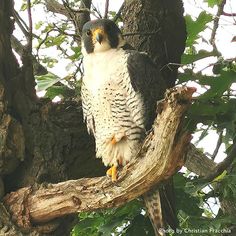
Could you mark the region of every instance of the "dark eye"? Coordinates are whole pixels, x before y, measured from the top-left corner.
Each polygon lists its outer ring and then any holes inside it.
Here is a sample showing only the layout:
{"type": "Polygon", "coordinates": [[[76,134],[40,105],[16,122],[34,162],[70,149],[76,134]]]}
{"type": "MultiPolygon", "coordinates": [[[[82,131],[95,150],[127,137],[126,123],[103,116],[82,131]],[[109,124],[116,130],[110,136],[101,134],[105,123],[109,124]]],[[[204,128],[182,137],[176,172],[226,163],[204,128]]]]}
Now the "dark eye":
{"type": "Polygon", "coordinates": [[[87,36],[91,36],[91,31],[89,30],[87,30],[86,33],[87,36]]]}

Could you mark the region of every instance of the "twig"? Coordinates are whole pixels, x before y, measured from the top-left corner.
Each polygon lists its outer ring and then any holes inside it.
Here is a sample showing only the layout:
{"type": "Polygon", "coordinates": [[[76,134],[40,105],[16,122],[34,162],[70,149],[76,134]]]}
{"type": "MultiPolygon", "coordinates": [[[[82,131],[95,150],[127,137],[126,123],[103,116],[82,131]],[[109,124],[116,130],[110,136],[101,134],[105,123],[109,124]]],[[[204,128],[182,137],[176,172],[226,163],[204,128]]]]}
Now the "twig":
{"type": "Polygon", "coordinates": [[[106,20],[108,16],[109,6],[109,0],[106,0],[105,5],[105,10],[104,17],[106,20]]]}
{"type": "Polygon", "coordinates": [[[113,21],[116,22],[120,17],[121,19],[121,14],[125,4],[123,3],[115,16],[114,15],[113,21]]]}
{"type": "Polygon", "coordinates": [[[203,178],[204,181],[210,182],[216,178],[218,176],[223,173],[223,171],[227,169],[234,159],[236,155],[236,142],[232,147],[227,157],[221,162],[216,166],[210,174],[203,178]]]}
{"type": "Polygon", "coordinates": [[[92,2],[92,8],[94,12],[98,14],[98,18],[102,18],[102,16],[100,12],[98,10],[94,5],[92,2]]]}
{"type": "Polygon", "coordinates": [[[49,33],[53,31],[53,29],[52,29],[48,31],[47,31],[45,36],[43,40],[41,41],[36,49],[37,51],[37,58],[38,56],[38,52],[40,48],[47,39],[49,34],[49,33]]]}
{"type": "Polygon", "coordinates": [[[217,215],[213,212],[212,207],[207,201],[206,199],[204,202],[208,207],[208,208],[212,215],[213,216],[215,217],[217,215]]]}
{"type": "Polygon", "coordinates": [[[32,51],[32,40],[33,38],[32,33],[33,25],[32,20],[31,5],[31,0],[27,0],[27,8],[28,16],[29,26],[28,41],[28,51],[31,55],[32,51]]]}
{"type": "MultiPolygon", "coordinates": [[[[11,37],[11,41],[12,47],[13,47],[15,52],[22,57],[24,53],[25,50],[26,52],[26,46],[22,45],[20,41],[13,35],[11,37]]],[[[36,60],[36,56],[32,55],[31,57],[32,59],[34,71],[34,74],[37,75],[47,74],[47,69],[39,63],[37,59],[36,60]]]]}
{"type": "Polygon", "coordinates": [[[55,27],[54,31],[57,31],[62,34],[65,35],[73,37],[81,38],[81,36],[73,33],[68,33],[65,31],[61,29],[54,23],[53,22],[54,29],[55,27]]]}
{"type": "Polygon", "coordinates": [[[213,22],[213,27],[211,35],[210,41],[212,45],[214,50],[217,51],[218,51],[216,47],[215,40],[216,32],[219,26],[219,23],[220,17],[223,13],[223,9],[226,3],[226,0],[222,0],[221,4],[219,5],[217,13],[215,18],[213,22]]]}
{"type": "Polygon", "coordinates": [[[129,32],[121,34],[124,36],[124,37],[136,35],[145,35],[143,36],[147,35],[145,36],[157,34],[160,30],[159,28],[158,30],[150,32],[129,32]]]}
{"type": "Polygon", "coordinates": [[[221,131],[219,135],[219,137],[217,141],[216,147],[211,157],[212,160],[215,160],[216,156],[218,153],[220,147],[222,143],[223,133],[223,131],[221,131]]]}
{"type": "Polygon", "coordinates": [[[236,15],[236,13],[227,13],[224,11],[223,10],[222,15],[231,17],[235,17],[236,15]]]}
{"type": "Polygon", "coordinates": [[[28,26],[26,24],[16,11],[14,9],[13,15],[16,22],[19,27],[25,36],[28,37],[28,26]]]}
{"type": "Polygon", "coordinates": [[[160,68],[160,71],[162,71],[166,68],[167,68],[172,71],[173,70],[171,66],[181,67],[186,65],[178,63],[169,63],[167,64],[166,64],[160,68]]]}

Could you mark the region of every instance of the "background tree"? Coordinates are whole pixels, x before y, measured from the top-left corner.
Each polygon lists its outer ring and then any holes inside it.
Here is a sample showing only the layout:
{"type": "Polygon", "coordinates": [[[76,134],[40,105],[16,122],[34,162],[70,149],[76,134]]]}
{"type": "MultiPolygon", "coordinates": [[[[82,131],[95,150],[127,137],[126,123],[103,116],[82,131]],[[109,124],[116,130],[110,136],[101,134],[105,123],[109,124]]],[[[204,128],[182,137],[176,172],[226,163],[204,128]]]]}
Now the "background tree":
{"type": "MultiPolygon", "coordinates": [[[[22,1],[22,11],[18,12],[13,9],[13,1],[3,0],[0,4],[0,99],[1,104],[0,129],[0,195],[3,196],[22,187],[31,185],[37,187],[36,183],[56,183],[64,180],[104,175],[105,171],[100,161],[94,158],[94,141],[89,137],[83,124],[78,90],[79,84],[76,80],[83,72],[81,65],[82,59],[80,49],[80,34],[82,25],[93,16],[99,17],[103,16],[90,0],[75,1],[22,1]],[[65,59],[68,63],[68,75],[62,78],[48,72],[58,61],[65,59]],[[47,9],[50,20],[33,23],[34,13],[43,4],[47,9]],[[44,50],[48,50],[55,46],[60,53],[60,59],[44,55],[44,50]],[[11,35],[15,25],[21,29],[24,36],[23,40],[11,35]],[[44,98],[37,98],[35,88],[35,77],[38,91],[47,90],[44,98]],[[10,47],[21,57],[22,66],[19,65],[10,47]],[[52,99],[59,95],[63,97],[62,102],[53,104],[52,99]],[[21,14],[28,14],[28,22],[22,20],[21,14]]],[[[178,215],[181,229],[206,229],[206,235],[214,235],[208,229],[231,229],[231,235],[235,234],[236,197],[235,174],[235,139],[236,109],[234,84],[235,80],[235,58],[224,60],[215,42],[216,35],[222,16],[234,17],[236,13],[224,11],[227,0],[217,1],[207,0],[209,7],[218,7],[216,15],[210,14],[203,10],[195,20],[190,15],[185,17],[188,32],[185,53],[180,61],[186,38],[182,1],[136,0],[126,0],[118,12],[109,11],[109,0],[104,3],[105,15],[117,22],[123,22],[123,32],[126,40],[138,50],[146,51],[161,68],[161,72],[169,87],[175,84],[185,84],[189,81],[193,81],[205,89],[195,101],[188,114],[188,122],[186,128],[199,135],[199,141],[215,130],[219,137],[215,142],[216,147],[213,154],[204,153],[191,147],[188,152],[188,159],[185,165],[188,169],[184,174],[179,173],[174,176],[177,200],[178,215]],[[208,64],[212,73],[207,75],[202,71],[196,71],[197,60],[214,56],[216,61],[208,64]],[[225,151],[227,158],[216,166],[215,159],[221,145],[226,147],[225,151]],[[216,199],[218,205],[222,206],[218,212],[212,212],[209,199],[216,199]],[[201,40],[211,46],[211,51],[199,50],[197,44],[201,40]],[[201,35],[208,27],[212,28],[210,38],[201,35]],[[181,64],[181,72],[177,81],[177,69],[181,64]]],[[[142,201],[137,200],[117,209],[88,213],[81,213],[79,221],[73,230],[72,235],[108,235],[112,232],[123,235],[153,235],[152,229],[143,209],[142,201]]],[[[59,223],[44,225],[40,227],[30,225],[23,230],[16,227],[10,218],[5,206],[0,204],[0,235],[43,235],[48,232],[53,235],[68,235],[75,222],[73,217],[68,217],[59,223]]]]}

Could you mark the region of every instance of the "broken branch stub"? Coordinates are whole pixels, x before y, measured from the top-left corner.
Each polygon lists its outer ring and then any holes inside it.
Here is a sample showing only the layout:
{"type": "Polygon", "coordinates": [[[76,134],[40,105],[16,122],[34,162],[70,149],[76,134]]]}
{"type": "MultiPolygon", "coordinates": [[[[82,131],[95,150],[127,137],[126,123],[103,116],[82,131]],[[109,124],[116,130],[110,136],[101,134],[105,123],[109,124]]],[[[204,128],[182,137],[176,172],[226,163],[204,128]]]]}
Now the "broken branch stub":
{"type": "Polygon", "coordinates": [[[191,88],[183,87],[179,87],[167,91],[165,98],[161,104],[161,109],[154,123],[152,132],[146,138],[136,158],[119,171],[118,182],[112,183],[110,179],[106,177],[86,178],[75,180],[71,180],[55,184],[42,185],[31,187],[25,187],[9,194],[4,199],[5,203],[17,224],[23,228],[31,227],[31,223],[47,222],[56,218],[79,212],[96,210],[99,209],[119,206],[138,197],[146,192],[153,186],[172,176],[175,172],[181,168],[184,163],[184,155],[190,141],[190,134],[181,132],[181,124],[186,110],[191,103],[192,94],[195,90],[191,88]]]}

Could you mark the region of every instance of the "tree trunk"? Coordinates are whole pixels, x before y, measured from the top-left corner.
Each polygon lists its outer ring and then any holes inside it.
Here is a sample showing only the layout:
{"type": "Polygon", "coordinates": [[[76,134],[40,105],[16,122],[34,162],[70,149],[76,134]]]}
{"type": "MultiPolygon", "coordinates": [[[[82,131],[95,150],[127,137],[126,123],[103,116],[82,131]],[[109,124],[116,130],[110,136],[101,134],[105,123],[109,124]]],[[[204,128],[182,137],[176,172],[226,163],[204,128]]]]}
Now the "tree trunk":
{"type": "Polygon", "coordinates": [[[139,0],[127,0],[123,9],[124,33],[128,35],[124,38],[137,50],[147,52],[153,60],[159,67],[168,87],[174,86],[177,76],[177,70],[181,61],[181,56],[185,48],[186,30],[185,22],[183,16],[183,10],[184,12],[182,1],[178,0],[151,0],[147,1],[139,0]]]}
{"type": "MultiPolygon", "coordinates": [[[[75,179],[83,177],[91,177],[104,175],[105,169],[100,160],[95,159],[94,141],[87,133],[85,126],[82,121],[81,103],[69,102],[54,104],[47,99],[37,99],[35,92],[35,83],[31,58],[26,51],[22,58],[23,65],[20,69],[11,48],[10,39],[14,27],[13,16],[13,0],[1,0],[0,5],[0,177],[0,196],[25,186],[31,186],[37,183],[55,183],[69,179],[75,179]]],[[[166,64],[173,62],[178,63],[184,47],[185,35],[185,27],[182,15],[183,10],[181,1],[148,0],[150,1],[126,1],[123,13],[125,32],[143,31],[147,33],[136,36],[125,37],[135,48],[147,51],[162,69],[163,74],[169,86],[173,85],[177,74],[176,68],[169,70],[166,64]],[[156,32],[150,34],[149,30],[156,32]]],[[[7,235],[41,235],[55,225],[47,225],[39,233],[36,228],[28,232],[21,232],[19,228],[15,227],[8,214],[0,214],[0,234],[7,235]]],[[[67,227],[62,224],[54,235],[68,235],[67,227]]],[[[0,205],[0,212],[6,212],[3,205],[0,205]]],[[[68,222],[62,221],[66,223],[71,222],[69,217],[68,222]]]]}

